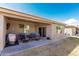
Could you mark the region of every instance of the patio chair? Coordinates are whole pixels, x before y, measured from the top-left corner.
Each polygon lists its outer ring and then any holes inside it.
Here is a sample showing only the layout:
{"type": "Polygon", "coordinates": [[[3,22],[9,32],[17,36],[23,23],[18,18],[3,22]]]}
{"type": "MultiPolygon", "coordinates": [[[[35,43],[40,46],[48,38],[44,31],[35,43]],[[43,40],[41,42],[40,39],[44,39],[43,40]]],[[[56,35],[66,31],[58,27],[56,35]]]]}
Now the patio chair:
{"type": "Polygon", "coordinates": [[[18,37],[19,35],[19,42],[24,42],[22,43],[27,42],[29,41],[29,38],[27,34],[25,33],[19,33],[18,37]]]}
{"type": "Polygon", "coordinates": [[[39,35],[35,33],[31,33],[29,36],[30,40],[39,40],[40,39],[40,35],[39,35]]]}
{"type": "Polygon", "coordinates": [[[6,34],[5,47],[10,46],[18,45],[19,43],[18,42],[17,35],[14,33],[8,33],[6,34]]]}

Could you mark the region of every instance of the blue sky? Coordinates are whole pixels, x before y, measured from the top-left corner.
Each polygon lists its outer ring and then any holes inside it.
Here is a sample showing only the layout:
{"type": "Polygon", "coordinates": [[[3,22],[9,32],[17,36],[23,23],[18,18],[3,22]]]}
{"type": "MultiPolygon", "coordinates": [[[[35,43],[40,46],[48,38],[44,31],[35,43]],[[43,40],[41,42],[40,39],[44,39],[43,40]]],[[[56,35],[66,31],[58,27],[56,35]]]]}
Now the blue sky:
{"type": "Polygon", "coordinates": [[[52,20],[63,21],[61,22],[69,23],[67,22],[71,23],[71,20],[74,24],[74,21],[77,26],[79,19],[79,4],[75,3],[76,4],[71,3],[73,4],[63,3],[34,3],[36,4],[32,3],[34,4],[28,3],[23,4],[25,3],[15,3],[17,4],[13,3],[15,4],[10,3],[6,4],[8,3],[4,4],[0,4],[0,7],[4,7],[10,9],[11,9],[25,13],[26,13],[37,16],[44,18],[46,18],[52,20]]]}

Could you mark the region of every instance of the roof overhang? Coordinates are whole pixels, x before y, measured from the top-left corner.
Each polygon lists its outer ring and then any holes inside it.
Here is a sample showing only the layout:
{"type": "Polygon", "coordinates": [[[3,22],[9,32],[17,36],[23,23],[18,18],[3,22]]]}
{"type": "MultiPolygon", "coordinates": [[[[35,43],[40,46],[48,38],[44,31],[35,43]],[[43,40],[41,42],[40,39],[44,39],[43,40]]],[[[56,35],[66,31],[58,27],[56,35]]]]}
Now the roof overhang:
{"type": "Polygon", "coordinates": [[[79,27],[71,25],[67,25],[69,26],[66,26],[66,28],[74,28],[79,29],[79,27]]]}
{"type": "Polygon", "coordinates": [[[27,14],[20,12],[8,9],[1,7],[0,8],[0,14],[1,14],[6,17],[11,17],[20,19],[24,19],[24,20],[36,22],[48,24],[52,24],[53,23],[54,24],[63,25],[66,26],[64,25],[66,24],[55,21],[50,20],[43,18],[42,18],[28,14],[27,14]]]}

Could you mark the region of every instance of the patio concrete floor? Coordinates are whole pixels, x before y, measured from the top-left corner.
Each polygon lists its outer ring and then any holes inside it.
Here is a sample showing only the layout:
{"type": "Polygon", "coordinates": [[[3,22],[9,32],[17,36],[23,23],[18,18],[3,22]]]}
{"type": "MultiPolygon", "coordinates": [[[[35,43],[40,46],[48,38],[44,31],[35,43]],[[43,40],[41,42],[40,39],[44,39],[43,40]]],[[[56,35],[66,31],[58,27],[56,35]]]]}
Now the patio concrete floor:
{"type": "MultiPolygon", "coordinates": [[[[71,38],[68,38],[59,44],[55,45],[54,46],[55,42],[52,46],[53,46],[52,52],[52,55],[50,56],[79,56],[79,38],[75,38],[69,37],[71,38]]],[[[44,41],[40,40],[42,41],[38,41],[30,42],[28,43],[23,45],[23,44],[19,46],[21,47],[17,46],[13,46],[17,48],[17,49],[14,49],[12,48],[14,47],[10,47],[5,49],[4,50],[2,54],[3,55],[9,55],[9,53],[13,52],[13,49],[15,51],[14,52],[15,52],[19,50],[21,50],[25,48],[29,48],[31,47],[35,48],[32,46],[37,46],[41,44],[42,45],[48,44],[48,42],[51,43],[49,42],[54,43],[50,41],[52,40],[42,40],[44,41]],[[18,48],[19,48],[20,49],[18,49],[18,48]]]]}
{"type": "Polygon", "coordinates": [[[6,56],[10,55],[15,54],[22,51],[26,49],[26,50],[38,47],[44,45],[51,43],[53,42],[50,40],[48,40],[44,39],[46,40],[33,41],[32,41],[18,45],[9,47],[6,47],[1,53],[2,56],[6,56]]]}

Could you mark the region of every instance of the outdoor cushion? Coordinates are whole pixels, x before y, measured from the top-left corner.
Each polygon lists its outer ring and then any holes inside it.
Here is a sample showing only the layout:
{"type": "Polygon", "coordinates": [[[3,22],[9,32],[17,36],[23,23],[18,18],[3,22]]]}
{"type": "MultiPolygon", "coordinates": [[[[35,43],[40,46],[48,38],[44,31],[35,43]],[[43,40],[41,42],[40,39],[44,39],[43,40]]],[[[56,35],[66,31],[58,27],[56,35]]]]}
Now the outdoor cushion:
{"type": "Polygon", "coordinates": [[[20,43],[18,43],[17,35],[14,33],[8,33],[6,34],[5,47],[10,46],[16,45],[20,43]]]}
{"type": "Polygon", "coordinates": [[[9,34],[8,37],[10,42],[15,42],[16,40],[16,34],[9,34]]]}

